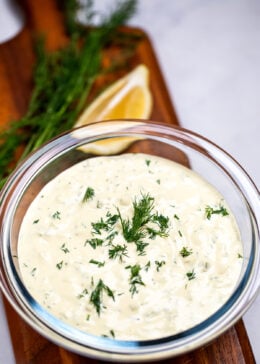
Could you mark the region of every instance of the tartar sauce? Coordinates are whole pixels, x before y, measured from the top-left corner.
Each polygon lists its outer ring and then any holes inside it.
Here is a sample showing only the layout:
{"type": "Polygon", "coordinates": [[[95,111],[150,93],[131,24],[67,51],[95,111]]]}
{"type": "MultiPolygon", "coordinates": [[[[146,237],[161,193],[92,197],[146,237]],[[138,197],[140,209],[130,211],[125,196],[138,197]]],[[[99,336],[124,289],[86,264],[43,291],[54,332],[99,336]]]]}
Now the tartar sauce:
{"type": "Polygon", "coordinates": [[[92,158],[79,163],[60,174],[45,186],[30,205],[21,226],[18,245],[19,266],[24,283],[31,295],[47,310],[60,319],[79,329],[93,334],[126,340],[142,340],[168,336],[192,327],[210,316],[226,302],[236,285],[242,266],[242,246],[239,232],[232,212],[220,193],[193,171],[174,162],[158,157],[142,154],[125,154],[120,156],[92,158]]]}

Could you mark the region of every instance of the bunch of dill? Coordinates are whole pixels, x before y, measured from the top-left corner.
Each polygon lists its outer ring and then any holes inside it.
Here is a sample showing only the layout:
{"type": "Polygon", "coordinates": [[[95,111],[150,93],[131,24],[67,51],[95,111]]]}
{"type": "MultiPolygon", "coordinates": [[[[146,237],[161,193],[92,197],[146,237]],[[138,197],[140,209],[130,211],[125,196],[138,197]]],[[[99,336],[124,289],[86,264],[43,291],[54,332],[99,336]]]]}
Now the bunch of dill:
{"type": "Polygon", "coordinates": [[[86,99],[95,80],[102,70],[102,50],[113,39],[119,26],[127,22],[136,10],[137,0],[126,0],[117,4],[115,10],[109,15],[103,18],[101,24],[97,27],[92,26],[93,17],[96,16],[92,0],[88,0],[84,8],[85,12],[85,18],[89,26],[82,26],[77,20],[78,4],[76,0],[61,1],[64,14],[64,19],[69,38],[68,45],[52,53],[46,52],[43,38],[38,38],[35,45],[36,61],[34,75],[34,85],[27,112],[21,119],[12,123],[8,129],[0,133],[0,188],[3,186],[13,167],[11,167],[18,146],[23,145],[24,149],[20,160],[47,141],[72,127],[83,107],[86,99]]]}

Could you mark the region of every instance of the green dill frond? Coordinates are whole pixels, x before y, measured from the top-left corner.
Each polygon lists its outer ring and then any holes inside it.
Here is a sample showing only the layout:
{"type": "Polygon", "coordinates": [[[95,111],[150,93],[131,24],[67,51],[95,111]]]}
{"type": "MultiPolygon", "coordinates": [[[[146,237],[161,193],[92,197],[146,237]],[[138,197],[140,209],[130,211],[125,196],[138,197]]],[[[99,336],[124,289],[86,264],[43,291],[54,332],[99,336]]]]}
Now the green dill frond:
{"type": "Polygon", "coordinates": [[[126,269],[130,269],[130,277],[129,279],[130,287],[129,291],[131,292],[132,296],[137,293],[138,293],[138,286],[143,285],[141,286],[145,286],[145,285],[140,274],[141,268],[142,267],[138,264],[134,264],[136,265],[130,265],[125,268],[126,269]]]}
{"type": "Polygon", "coordinates": [[[83,197],[82,202],[86,202],[94,197],[95,193],[94,189],[91,187],[87,187],[86,191],[85,192],[83,197]]]}
{"type": "Polygon", "coordinates": [[[188,249],[187,247],[183,247],[180,251],[181,252],[179,252],[182,257],[186,257],[192,254],[193,253],[192,249],[188,249]]]}
{"type": "Polygon", "coordinates": [[[122,263],[123,256],[127,257],[127,247],[124,243],[124,245],[119,245],[119,244],[117,245],[112,245],[112,246],[109,250],[109,257],[110,259],[114,259],[119,258],[119,262],[120,260],[122,263]]]}
{"type": "Polygon", "coordinates": [[[90,303],[94,305],[95,309],[99,316],[102,308],[102,299],[105,292],[109,298],[110,296],[114,301],[114,294],[112,290],[106,285],[104,283],[102,279],[101,278],[98,282],[98,283],[92,292],[90,296],[90,303]]]}
{"type": "MultiPolygon", "coordinates": [[[[34,86],[26,114],[19,120],[12,122],[8,130],[0,132],[0,189],[16,164],[30,153],[54,137],[72,128],[84,106],[94,82],[99,75],[106,72],[101,63],[103,49],[113,42],[113,35],[117,32],[117,27],[127,21],[133,14],[136,8],[137,1],[129,0],[118,3],[114,12],[103,18],[103,22],[97,27],[83,27],[77,20],[78,1],[74,0],[59,1],[64,13],[64,21],[67,27],[69,38],[68,44],[62,48],[50,53],[46,51],[44,37],[36,37],[35,48],[36,61],[34,69],[34,86]],[[19,145],[23,147],[23,152],[19,161],[15,160],[15,153],[19,145]]],[[[86,9],[86,18],[90,23],[95,13],[93,1],[88,1],[86,9]]]]}
{"type": "Polygon", "coordinates": [[[220,205],[219,206],[219,207],[215,209],[214,208],[210,206],[206,206],[205,209],[205,214],[207,219],[210,220],[212,215],[215,214],[219,214],[223,216],[225,216],[229,215],[228,211],[227,210],[224,206],[220,205]]]}

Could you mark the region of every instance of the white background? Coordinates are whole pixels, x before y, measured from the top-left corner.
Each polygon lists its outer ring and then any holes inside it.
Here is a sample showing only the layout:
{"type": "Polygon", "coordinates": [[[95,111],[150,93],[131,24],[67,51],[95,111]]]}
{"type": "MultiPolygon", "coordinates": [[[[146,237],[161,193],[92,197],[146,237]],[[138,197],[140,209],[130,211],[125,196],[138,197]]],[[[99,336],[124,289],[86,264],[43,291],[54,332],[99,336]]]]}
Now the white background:
{"type": "MultiPolygon", "coordinates": [[[[259,189],[260,181],[260,170],[259,166],[260,146],[260,0],[139,0],[139,10],[129,24],[143,28],[149,35],[154,47],[180,122],[185,127],[202,134],[218,144],[236,158],[251,176],[259,189]]],[[[260,336],[259,332],[260,318],[260,295],[257,300],[245,315],[244,320],[257,362],[260,363],[260,336]]],[[[3,310],[0,305],[0,363],[7,364],[14,363],[3,310]]],[[[11,23],[3,28],[1,17],[6,0],[0,0],[0,36],[7,37],[11,36],[6,34],[13,29],[17,33],[17,24],[11,23]]],[[[113,4],[112,0],[96,0],[97,7],[103,10],[113,4]]]]}

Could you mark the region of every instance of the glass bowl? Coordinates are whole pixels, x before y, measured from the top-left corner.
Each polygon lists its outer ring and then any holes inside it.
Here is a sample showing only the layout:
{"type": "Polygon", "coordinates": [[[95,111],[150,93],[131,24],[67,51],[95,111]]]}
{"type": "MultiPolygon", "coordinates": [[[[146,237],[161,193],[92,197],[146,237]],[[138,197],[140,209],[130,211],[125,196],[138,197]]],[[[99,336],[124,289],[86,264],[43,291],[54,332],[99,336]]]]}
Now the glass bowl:
{"type": "Polygon", "coordinates": [[[2,290],[11,305],[28,324],[45,337],[61,346],[84,356],[119,362],[153,361],[179,355],[204,345],[223,333],[241,317],[249,307],[257,295],[260,285],[259,221],[259,193],[250,178],[237,162],[220,148],[201,136],[185,129],[152,122],[120,120],[101,122],[69,131],[46,144],[29,156],[12,174],[1,192],[0,215],[1,226],[0,267],[0,282],[2,290]],[[32,298],[22,282],[17,261],[17,243],[20,226],[27,208],[43,186],[65,169],[83,160],[105,154],[120,154],[128,152],[139,152],[164,157],[182,164],[195,171],[210,183],[224,196],[236,219],[240,231],[243,247],[243,265],[237,286],[227,302],[209,318],[192,328],[178,334],[153,340],[135,341],[127,341],[98,337],[76,329],[52,316],[32,298]],[[107,144],[109,148],[99,148],[107,144]]]}

